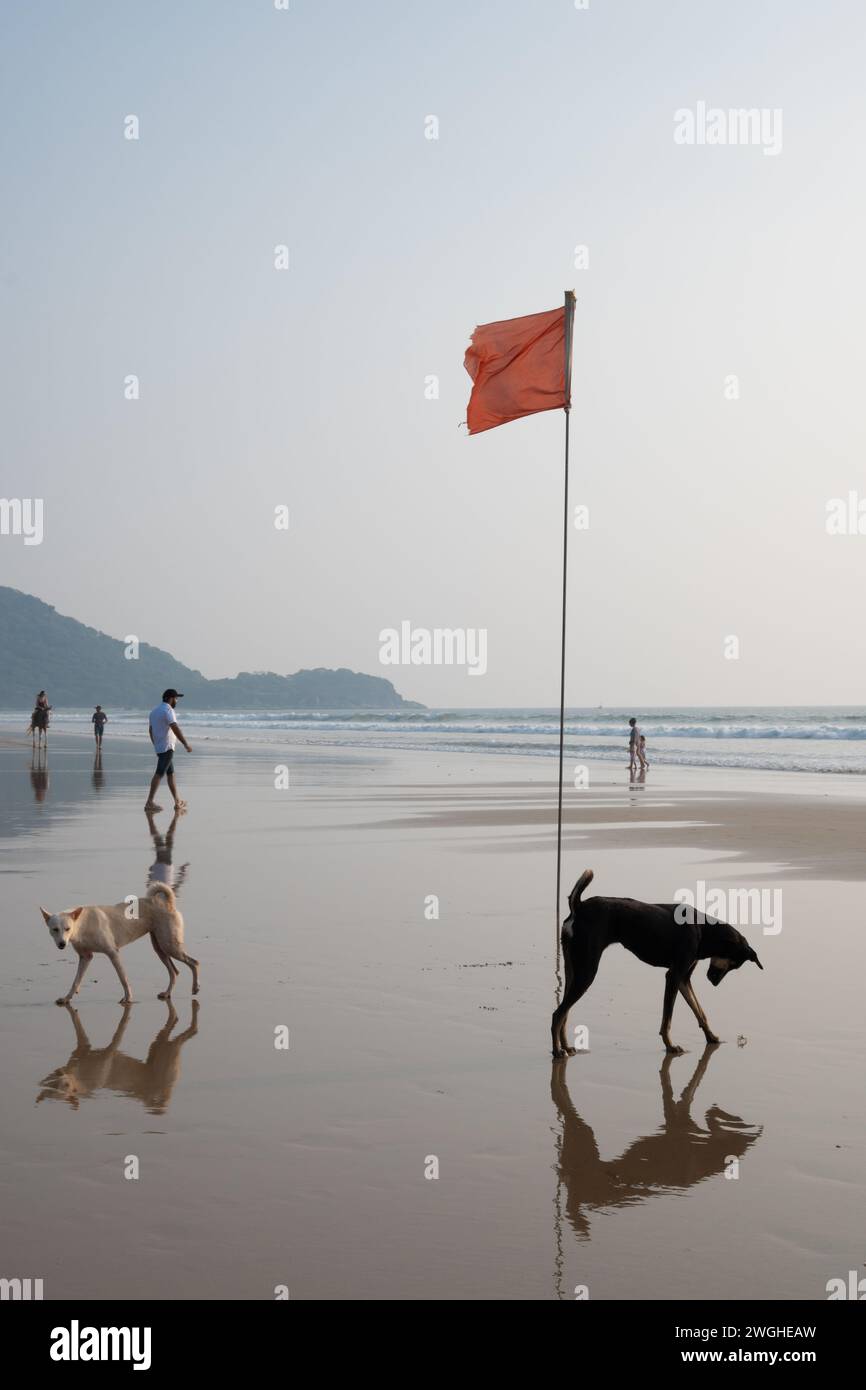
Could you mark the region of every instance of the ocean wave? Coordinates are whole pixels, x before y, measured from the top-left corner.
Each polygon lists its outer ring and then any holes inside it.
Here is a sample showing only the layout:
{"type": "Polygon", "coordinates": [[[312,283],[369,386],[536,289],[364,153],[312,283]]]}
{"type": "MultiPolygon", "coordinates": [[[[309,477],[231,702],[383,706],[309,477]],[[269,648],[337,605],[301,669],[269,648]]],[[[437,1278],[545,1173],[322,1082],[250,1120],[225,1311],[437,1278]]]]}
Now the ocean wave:
{"type": "MultiPolygon", "coordinates": [[[[525,710],[333,711],[211,711],[183,709],[183,723],[224,729],[309,730],[386,732],[392,730],[408,733],[464,734],[497,736],[558,737],[558,712],[525,710]]],[[[642,716],[639,722],[648,742],[671,739],[750,740],[866,741],[866,712],[828,717],[826,711],[812,718],[793,713],[787,718],[767,718],[767,712],[747,716],[731,711],[709,715],[699,710],[689,717],[642,716]]],[[[615,720],[566,713],[565,728],[566,736],[615,740],[619,746],[628,740],[628,719],[618,715],[615,720]]],[[[54,712],[53,723],[90,724],[91,710],[54,712]]],[[[126,725],[146,721],[146,712],[122,710],[111,713],[111,723],[126,725]]]]}
{"type": "MultiPolygon", "coordinates": [[[[334,748],[391,750],[463,754],[475,756],[501,755],[552,759],[558,757],[558,742],[536,743],[504,739],[439,738],[435,740],[409,737],[400,739],[396,746],[393,740],[368,730],[366,737],[351,737],[346,730],[327,738],[311,733],[301,741],[303,745],[334,748]]],[[[866,775],[866,754],[846,760],[763,751],[730,752],[682,750],[651,753],[651,764],[700,768],[737,769],[788,772],[866,775]]],[[[566,777],[569,763],[618,763],[625,771],[627,754],[624,748],[614,748],[607,744],[578,744],[565,742],[566,777]]],[[[260,731],[250,731],[242,742],[267,747],[273,740],[256,736],[260,731]]]]}

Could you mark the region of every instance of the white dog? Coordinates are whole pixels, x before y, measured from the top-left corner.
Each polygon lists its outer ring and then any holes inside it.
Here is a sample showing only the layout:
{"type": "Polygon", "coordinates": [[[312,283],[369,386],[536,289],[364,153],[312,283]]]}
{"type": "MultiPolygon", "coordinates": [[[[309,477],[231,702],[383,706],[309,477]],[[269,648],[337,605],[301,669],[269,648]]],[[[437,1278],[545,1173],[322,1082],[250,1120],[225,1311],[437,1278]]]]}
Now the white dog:
{"type": "Polygon", "coordinates": [[[174,892],[169,886],[156,882],[149,886],[146,896],[138,901],[138,916],[129,916],[130,904],[126,902],[111,906],[87,906],[52,914],[40,908],[52,938],[60,950],[71,944],[79,956],[78,969],[69,993],[55,1002],[64,1006],[79,990],[81,982],[94,953],[103,953],[110,958],[124,989],[123,1005],[132,1002],[130,986],[118,953],[123,947],[149,933],[155,952],[169,971],[168,989],[158,995],[160,999],[170,999],[173,986],[179,972],[173,960],[180,960],[190,967],[193,978],[192,994],[198,994],[198,961],[185,953],[183,941],[184,923],[176,904],[174,892]]]}

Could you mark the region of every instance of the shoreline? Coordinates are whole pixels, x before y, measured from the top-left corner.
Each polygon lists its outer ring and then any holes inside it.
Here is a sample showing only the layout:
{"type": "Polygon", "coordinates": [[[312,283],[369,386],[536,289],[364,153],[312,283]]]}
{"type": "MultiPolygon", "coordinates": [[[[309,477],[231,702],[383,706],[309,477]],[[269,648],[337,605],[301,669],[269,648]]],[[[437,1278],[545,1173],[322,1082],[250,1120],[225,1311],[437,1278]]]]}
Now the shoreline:
{"type": "MultiPolygon", "coordinates": [[[[589,844],[599,851],[681,850],[686,846],[718,857],[719,867],[758,863],[765,879],[861,879],[866,786],[836,773],[786,773],[661,765],[651,769],[643,782],[631,781],[624,766],[617,774],[609,763],[588,764],[589,784],[580,790],[565,785],[563,803],[563,855],[567,858],[589,844]]],[[[269,777],[273,756],[286,760],[298,788],[315,796],[316,780],[350,779],[363,768],[369,804],[381,804],[382,814],[371,822],[376,831],[465,832],[480,836],[492,854],[546,850],[555,845],[556,771],[534,757],[511,753],[477,756],[465,751],[371,747],[280,736],[255,744],[226,737],[192,740],[192,755],[178,749],[176,768],[181,795],[194,805],[231,766],[238,777],[269,777]]],[[[100,776],[103,795],[122,799],[137,815],[152,770],[153,754],[145,735],[104,740],[100,776]]],[[[47,772],[63,776],[68,806],[90,795],[91,785],[72,776],[94,752],[94,737],[82,731],[55,733],[48,747],[47,772]]],[[[6,740],[0,727],[0,758],[31,751],[29,739],[6,740]]],[[[350,813],[355,798],[348,787],[343,809],[350,813]]],[[[161,804],[171,805],[165,788],[161,804]]]]}
{"type": "MultiPolygon", "coordinates": [[[[512,722],[504,727],[488,721],[489,711],[474,711],[472,720],[461,724],[462,715],[430,710],[431,722],[389,721],[388,711],[380,719],[365,711],[320,712],[232,711],[228,723],[189,711],[182,721],[191,740],[209,748],[220,745],[246,750],[286,748],[377,750],[395,756],[433,753],[438,756],[462,755],[484,760],[510,758],[536,764],[545,777],[558,756],[558,740],[534,723],[534,711],[511,711],[512,722]]],[[[795,729],[784,736],[746,738],[723,731],[710,739],[705,728],[678,738],[667,737],[662,730],[650,731],[650,766],[657,775],[675,770],[687,778],[712,773],[721,778],[731,776],[733,786],[744,776],[777,777],[789,791],[800,778],[806,787],[818,777],[840,778],[857,785],[866,775],[866,721],[850,736],[813,727],[808,738],[795,729]]],[[[566,786],[573,770],[590,765],[609,779],[627,765],[627,742],[598,731],[585,743],[589,731],[570,729],[566,735],[566,786]]],[[[146,743],[146,717],[137,715],[134,722],[118,718],[108,723],[106,746],[126,740],[146,743]]],[[[87,721],[57,719],[48,737],[92,740],[92,729],[87,721]]],[[[0,716],[0,746],[28,741],[24,725],[0,716]]],[[[750,711],[728,711],[724,719],[751,718],[750,711]]]]}
{"type": "MultiPolygon", "coordinates": [[[[591,779],[590,787],[604,785],[659,790],[681,781],[686,786],[712,780],[720,790],[767,790],[772,787],[785,794],[795,791],[814,796],[832,793],[866,801],[866,782],[859,771],[834,771],[723,766],[714,764],[687,764],[660,761],[651,763],[645,784],[625,779],[627,751],[624,747],[622,766],[609,758],[584,758],[591,779]]],[[[216,736],[192,732],[188,733],[193,746],[206,744],[209,752],[222,749],[233,754],[267,756],[272,749],[291,748],[317,756],[323,753],[430,759],[484,760],[515,764],[535,771],[528,781],[556,785],[556,769],[549,770],[556,753],[542,755],[489,745],[461,748],[418,746],[400,742],[398,736],[378,743],[348,740],[343,734],[310,738],[305,732],[280,729],[267,738],[248,739],[220,731],[216,736]]],[[[146,732],[136,735],[126,731],[104,736],[103,752],[115,747],[151,754],[146,732]]],[[[66,739],[74,746],[96,746],[93,734],[85,729],[49,729],[49,747],[64,747],[66,739]]],[[[0,723],[0,748],[17,748],[30,751],[31,739],[24,734],[16,735],[14,727],[0,723]]],[[[566,767],[565,794],[569,794],[568,771],[566,767]]]]}

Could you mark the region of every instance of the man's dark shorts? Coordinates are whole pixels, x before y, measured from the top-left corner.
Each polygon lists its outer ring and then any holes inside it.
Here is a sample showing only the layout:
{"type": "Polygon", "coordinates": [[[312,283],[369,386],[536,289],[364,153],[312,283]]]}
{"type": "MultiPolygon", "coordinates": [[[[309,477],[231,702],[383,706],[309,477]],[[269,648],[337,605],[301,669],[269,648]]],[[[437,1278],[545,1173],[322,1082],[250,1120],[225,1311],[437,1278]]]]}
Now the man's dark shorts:
{"type": "Polygon", "coordinates": [[[174,770],[173,763],[173,750],[168,750],[157,755],[157,764],[156,771],[157,775],[173,774],[174,770]]]}

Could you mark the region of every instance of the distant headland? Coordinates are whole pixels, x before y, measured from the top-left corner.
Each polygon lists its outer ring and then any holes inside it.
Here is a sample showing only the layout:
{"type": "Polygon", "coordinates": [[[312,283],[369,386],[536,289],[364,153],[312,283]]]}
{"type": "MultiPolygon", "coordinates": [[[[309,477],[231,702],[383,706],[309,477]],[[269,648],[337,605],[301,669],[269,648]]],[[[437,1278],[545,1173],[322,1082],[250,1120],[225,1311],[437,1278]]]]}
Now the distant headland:
{"type": "Polygon", "coordinates": [[[271,672],[242,672],[231,678],[209,679],[162,650],[141,641],[134,660],[125,655],[129,644],[56,612],[54,607],[33,596],[6,586],[0,586],[0,708],[30,710],[37,692],[44,687],[55,709],[91,707],[96,703],[134,709],[149,707],[169,685],[184,691],[186,706],[204,710],[261,709],[419,709],[425,706],[402,698],[389,680],[345,669],[318,668],[282,675],[271,672]]]}

